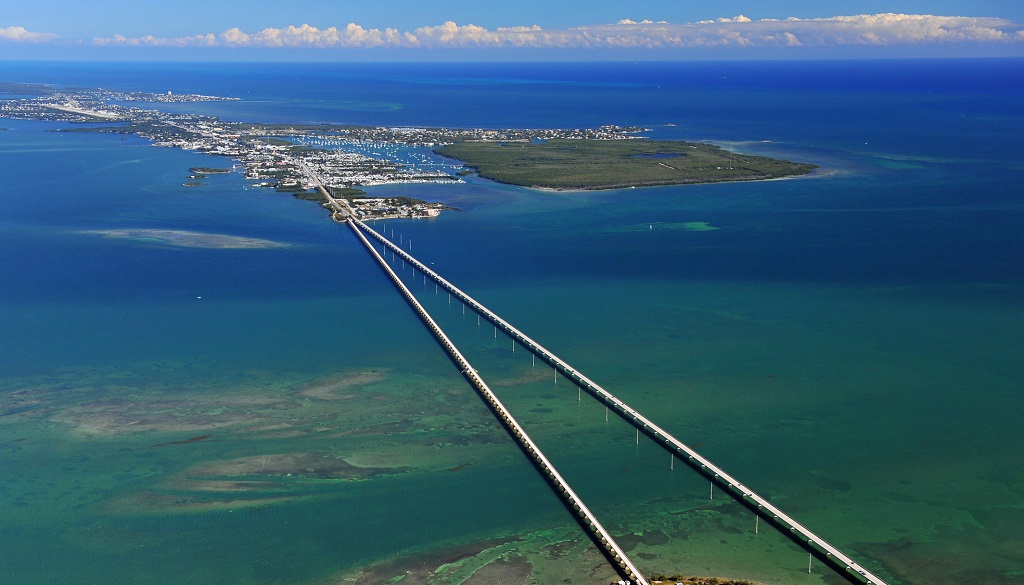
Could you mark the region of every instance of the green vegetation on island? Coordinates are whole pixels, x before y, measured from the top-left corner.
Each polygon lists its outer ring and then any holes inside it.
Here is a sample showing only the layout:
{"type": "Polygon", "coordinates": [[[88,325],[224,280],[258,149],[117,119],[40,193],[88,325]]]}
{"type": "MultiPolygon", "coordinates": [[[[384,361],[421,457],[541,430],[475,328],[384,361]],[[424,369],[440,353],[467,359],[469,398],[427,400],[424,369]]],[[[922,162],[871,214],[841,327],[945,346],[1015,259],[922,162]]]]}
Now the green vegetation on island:
{"type": "Polygon", "coordinates": [[[198,167],[193,167],[188,170],[192,173],[197,174],[203,174],[207,175],[212,174],[224,174],[232,172],[230,168],[199,167],[198,167]]]}
{"type": "Polygon", "coordinates": [[[323,204],[327,204],[327,200],[319,190],[313,189],[315,190],[307,190],[295,191],[292,193],[295,198],[300,200],[317,202],[323,204]]]}
{"type": "MultiPolygon", "coordinates": [[[[306,201],[314,201],[323,204],[328,204],[327,199],[320,189],[307,189],[300,187],[291,190],[278,188],[279,191],[292,192],[295,198],[306,201]]],[[[349,187],[338,187],[328,186],[327,189],[332,197],[336,199],[344,199],[350,201],[361,198],[366,197],[366,192],[361,189],[349,187]]],[[[423,201],[415,200],[420,203],[426,203],[423,201]]]]}
{"type": "Polygon", "coordinates": [[[0,82],[0,93],[16,95],[30,95],[35,96],[51,94],[57,91],[54,87],[42,84],[28,83],[22,83],[0,82]]]}
{"type": "Polygon", "coordinates": [[[295,194],[305,192],[309,190],[302,185],[297,183],[285,183],[279,182],[273,186],[274,190],[281,193],[291,193],[295,194]]]}
{"type": "Polygon", "coordinates": [[[357,188],[349,187],[336,187],[332,186],[328,188],[332,196],[336,198],[341,198],[349,200],[366,196],[366,191],[357,188]]]}
{"type": "Polygon", "coordinates": [[[766,157],[737,154],[711,144],[676,141],[658,141],[642,139],[592,140],[555,139],[542,142],[499,142],[465,141],[437,148],[436,153],[462,161],[469,167],[476,169],[480,176],[500,182],[522,186],[559,189],[606,189],[679,184],[761,180],[806,174],[817,167],[812,164],[798,163],[766,157]]]}

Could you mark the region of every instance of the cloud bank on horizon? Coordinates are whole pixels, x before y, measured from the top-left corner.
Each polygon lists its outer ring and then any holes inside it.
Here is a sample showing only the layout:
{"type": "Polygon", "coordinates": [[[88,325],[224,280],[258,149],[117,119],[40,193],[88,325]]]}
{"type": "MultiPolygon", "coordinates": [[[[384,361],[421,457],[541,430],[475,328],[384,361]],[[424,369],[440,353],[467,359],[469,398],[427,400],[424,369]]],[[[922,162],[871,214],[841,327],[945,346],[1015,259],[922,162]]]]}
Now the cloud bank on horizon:
{"type": "MultiPolygon", "coordinates": [[[[663,22],[622,20],[615,24],[582,26],[561,30],[529,26],[498,27],[493,30],[471,24],[461,25],[449,21],[437,26],[427,26],[409,30],[366,28],[352,22],[343,28],[330,27],[322,29],[307,24],[249,32],[234,28],[222,32],[170,38],[152,36],[128,37],[119,35],[71,42],[96,46],[360,49],[388,48],[409,49],[511,48],[578,49],[670,49],[674,48],[871,46],[964,43],[1024,43],[1024,26],[1003,18],[922,15],[885,13],[822,18],[752,19],[742,16],[682,24],[663,22]]],[[[36,43],[52,43],[64,41],[56,35],[13,26],[0,29],[0,41],[36,43]]]]}
{"type": "Polygon", "coordinates": [[[5,41],[35,43],[45,42],[57,39],[58,35],[50,33],[33,32],[19,26],[11,26],[6,28],[0,28],[0,40],[5,41]]]}

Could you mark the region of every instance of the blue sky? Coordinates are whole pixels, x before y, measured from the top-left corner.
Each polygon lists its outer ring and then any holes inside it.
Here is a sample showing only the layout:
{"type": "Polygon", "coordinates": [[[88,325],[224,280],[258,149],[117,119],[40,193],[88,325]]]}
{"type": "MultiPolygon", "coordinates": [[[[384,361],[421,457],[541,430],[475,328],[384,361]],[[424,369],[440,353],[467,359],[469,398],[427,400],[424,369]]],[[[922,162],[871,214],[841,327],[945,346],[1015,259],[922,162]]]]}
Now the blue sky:
{"type": "Polygon", "coordinates": [[[34,0],[9,3],[0,13],[0,59],[63,58],[141,59],[299,59],[332,60],[423,59],[431,60],[518,59],[635,59],[989,56],[1024,56],[1024,1],[1016,0],[776,0],[632,0],[627,2],[600,0],[518,0],[512,3],[477,0],[358,0],[178,0],[174,2],[147,0],[34,0]]]}

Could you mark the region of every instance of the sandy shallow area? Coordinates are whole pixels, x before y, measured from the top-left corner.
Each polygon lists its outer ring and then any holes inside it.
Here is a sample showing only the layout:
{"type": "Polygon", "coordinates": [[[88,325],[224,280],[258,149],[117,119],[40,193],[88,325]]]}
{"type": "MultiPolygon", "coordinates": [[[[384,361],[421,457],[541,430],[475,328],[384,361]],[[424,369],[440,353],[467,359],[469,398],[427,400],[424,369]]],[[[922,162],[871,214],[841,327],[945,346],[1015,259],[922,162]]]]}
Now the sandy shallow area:
{"type": "Polygon", "coordinates": [[[102,237],[114,239],[123,239],[141,242],[180,247],[216,249],[254,249],[283,248],[290,247],[292,244],[263,239],[246,237],[179,230],[141,229],[119,229],[113,230],[82,231],[83,234],[98,235],[102,237]]]}
{"type": "MultiPolygon", "coordinates": [[[[85,522],[65,529],[68,541],[117,552],[118,527],[136,526],[155,545],[160,542],[155,526],[216,526],[254,514],[271,517],[299,514],[354,514],[360,495],[406,489],[420,481],[451,487],[489,474],[522,457],[470,389],[420,376],[393,372],[385,368],[349,369],[318,377],[274,377],[259,371],[226,379],[194,374],[192,364],[139,365],[129,379],[114,370],[60,372],[30,380],[10,381],[20,389],[0,395],[1,424],[11,425],[9,449],[32,461],[32,452],[48,456],[50,442],[71,450],[53,477],[53,501],[39,499],[27,482],[14,511],[27,520],[62,510],[85,522]],[[45,437],[32,430],[45,424],[45,437]]],[[[528,585],[566,582],[609,583],[618,579],[607,560],[566,513],[553,515],[560,527],[544,529],[552,520],[543,520],[523,533],[513,530],[466,534],[424,545],[423,539],[341,565],[348,569],[294,585],[405,583],[472,585],[503,583],[528,585]]],[[[749,515],[728,505],[684,498],[651,504],[672,513],[653,515],[641,508],[611,511],[608,526],[642,569],[672,573],[755,577],[765,583],[789,583],[777,569],[758,571],[755,566],[778,567],[772,559],[780,553],[806,565],[787,543],[771,543],[753,534],[749,515]],[[719,562],[723,549],[746,546],[750,553],[729,553],[730,563],[719,562]]],[[[528,360],[495,373],[509,386],[527,385],[521,398],[530,412],[538,410],[533,394],[553,392],[546,370],[531,368],[528,360]],[[544,378],[541,388],[527,386],[544,378]]],[[[820,575],[808,575],[798,583],[821,583],[820,575]]],[[[176,540],[166,545],[189,550],[190,545],[176,540]]]]}
{"type": "MultiPolygon", "coordinates": [[[[119,379],[104,372],[74,373],[34,381],[13,392],[0,394],[0,414],[11,420],[47,420],[61,424],[72,434],[82,439],[147,434],[178,434],[164,441],[154,441],[153,446],[168,446],[195,440],[198,434],[230,431],[233,438],[283,436],[339,429],[338,419],[347,411],[337,403],[353,396],[347,392],[359,390],[363,400],[379,392],[371,386],[389,382],[387,370],[352,370],[317,379],[294,382],[272,380],[260,383],[211,381],[207,387],[184,386],[162,381],[158,374],[146,382],[119,379]]],[[[368,416],[353,415],[357,422],[372,424],[376,412],[368,416]]]]}

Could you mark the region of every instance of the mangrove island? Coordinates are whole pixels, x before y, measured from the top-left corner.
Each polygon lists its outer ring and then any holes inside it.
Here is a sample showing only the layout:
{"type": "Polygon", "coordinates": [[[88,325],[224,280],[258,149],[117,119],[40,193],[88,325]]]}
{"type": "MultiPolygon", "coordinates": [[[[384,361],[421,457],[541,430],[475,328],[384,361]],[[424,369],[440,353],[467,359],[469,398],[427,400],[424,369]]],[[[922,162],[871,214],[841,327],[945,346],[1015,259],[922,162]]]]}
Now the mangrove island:
{"type": "Polygon", "coordinates": [[[640,139],[624,140],[582,140],[556,139],[546,141],[510,142],[463,141],[435,149],[436,153],[462,161],[469,167],[476,169],[480,176],[494,181],[522,186],[559,189],[612,189],[634,187],[769,179],[807,174],[818,166],[765,157],[737,154],[711,144],[640,139]]]}

